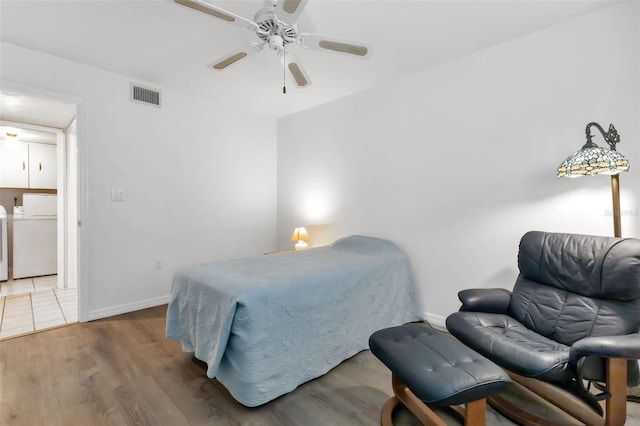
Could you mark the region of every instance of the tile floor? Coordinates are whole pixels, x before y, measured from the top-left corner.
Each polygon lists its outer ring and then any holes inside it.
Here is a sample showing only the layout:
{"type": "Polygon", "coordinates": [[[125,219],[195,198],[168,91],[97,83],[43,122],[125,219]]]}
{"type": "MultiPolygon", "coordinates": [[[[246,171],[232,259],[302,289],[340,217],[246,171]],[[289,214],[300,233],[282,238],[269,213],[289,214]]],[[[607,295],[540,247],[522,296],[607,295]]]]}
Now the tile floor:
{"type": "Polygon", "coordinates": [[[57,275],[14,280],[0,283],[0,339],[12,337],[62,325],[77,322],[77,315],[76,288],[60,289],[56,288],[57,282],[57,275]]]}

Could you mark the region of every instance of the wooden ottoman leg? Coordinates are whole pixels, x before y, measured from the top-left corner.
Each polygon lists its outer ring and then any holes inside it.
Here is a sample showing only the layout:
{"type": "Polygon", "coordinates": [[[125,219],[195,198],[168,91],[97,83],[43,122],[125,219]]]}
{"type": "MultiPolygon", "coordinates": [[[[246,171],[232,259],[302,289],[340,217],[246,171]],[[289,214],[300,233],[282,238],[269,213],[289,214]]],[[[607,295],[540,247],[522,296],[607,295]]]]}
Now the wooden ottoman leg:
{"type": "Polygon", "coordinates": [[[483,398],[478,400],[466,403],[465,406],[465,426],[485,426],[486,422],[486,400],[487,399],[483,398]]]}
{"type": "Polygon", "coordinates": [[[464,422],[465,426],[486,426],[486,404],[487,406],[486,397],[481,399],[466,403],[464,408],[458,405],[448,407],[457,415],[458,415],[459,419],[464,422]]]}

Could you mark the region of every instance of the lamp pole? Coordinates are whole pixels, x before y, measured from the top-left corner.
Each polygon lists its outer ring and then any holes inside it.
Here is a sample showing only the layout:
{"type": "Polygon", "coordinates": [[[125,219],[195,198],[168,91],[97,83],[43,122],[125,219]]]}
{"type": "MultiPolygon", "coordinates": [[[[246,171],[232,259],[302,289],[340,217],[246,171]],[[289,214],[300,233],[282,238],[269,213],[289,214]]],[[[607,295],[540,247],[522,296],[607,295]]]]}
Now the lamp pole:
{"type": "Polygon", "coordinates": [[[612,196],[613,202],[613,210],[614,232],[614,237],[621,237],[621,217],[620,204],[619,181],[619,176],[619,174],[611,175],[612,196]]]}

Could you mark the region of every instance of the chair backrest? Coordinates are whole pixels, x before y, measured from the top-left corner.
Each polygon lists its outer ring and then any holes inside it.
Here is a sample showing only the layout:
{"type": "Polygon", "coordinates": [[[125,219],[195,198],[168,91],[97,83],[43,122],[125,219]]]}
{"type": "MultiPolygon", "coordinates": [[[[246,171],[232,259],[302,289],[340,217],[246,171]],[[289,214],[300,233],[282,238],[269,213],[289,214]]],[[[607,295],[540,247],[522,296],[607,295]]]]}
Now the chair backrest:
{"type": "Polygon", "coordinates": [[[513,290],[509,314],[534,331],[558,342],[569,345],[582,338],[590,336],[619,335],[637,332],[640,325],[640,240],[584,235],[530,231],[521,238],[518,259],[520,273],[513,290]]]}

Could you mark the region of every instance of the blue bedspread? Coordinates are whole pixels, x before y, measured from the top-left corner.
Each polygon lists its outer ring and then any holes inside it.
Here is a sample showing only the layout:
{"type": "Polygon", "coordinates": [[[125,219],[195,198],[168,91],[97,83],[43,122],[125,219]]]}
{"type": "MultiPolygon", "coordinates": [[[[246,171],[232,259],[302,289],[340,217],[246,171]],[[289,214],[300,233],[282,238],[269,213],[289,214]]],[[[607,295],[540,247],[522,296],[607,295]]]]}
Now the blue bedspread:
{"type": "Polygon", "coordinates": [[[178,271],[174,278],[167,316],[166,337],[180,339],[184,351],[195,352],[195,357],[208,363],[207,376],[218,379],[239,402],[247,406],[258,406],[292,390],[302,383],[322,375],[341,362],[368,347],[368,338],[376,330],[422,319],[422,308],[408,258],[396,245],[387,240],[361,236],[352,236],[337,241],[330,246],[300,251],[196,265],[178,271]]]}

